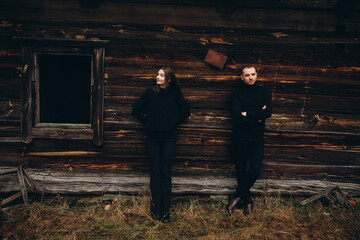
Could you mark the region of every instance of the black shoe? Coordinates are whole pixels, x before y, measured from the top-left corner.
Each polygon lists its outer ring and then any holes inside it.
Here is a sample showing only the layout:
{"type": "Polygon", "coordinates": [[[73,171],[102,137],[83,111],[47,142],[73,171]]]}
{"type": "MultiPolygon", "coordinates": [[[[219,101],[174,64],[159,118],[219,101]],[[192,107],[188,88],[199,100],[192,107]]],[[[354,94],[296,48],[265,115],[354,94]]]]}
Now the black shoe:
{"type": "Polygon", "coordinates": [[[246,204],[245,208],[243,210],[243,215],[246,216],[250,215],[253,211],[254,207],[254,204],[252,203],[248,203],[250,204],[246,204]]]}
{"type": "Polygon", "coordinates": [[[157,221],[161,221],[162,218],[160,214],[155,212],[152,210],[150,210],[150,214],[153,220],[157,221]]]}
{"type": "Polygon", "coordinates": [[[234,197],[233,195],[229,195],[228,200],[228,204],[226,208],[229,214],[232,214],[236,205],[239,203],[240,199],[239,197],[234,197]]]}
{"type": "Polygon", "coordinates": [[[170,223],[171,222],[170,218],[170,214],[169,213],[165,215],[164,215],[161,220],[161,222],[166,223],[170,223]]]}

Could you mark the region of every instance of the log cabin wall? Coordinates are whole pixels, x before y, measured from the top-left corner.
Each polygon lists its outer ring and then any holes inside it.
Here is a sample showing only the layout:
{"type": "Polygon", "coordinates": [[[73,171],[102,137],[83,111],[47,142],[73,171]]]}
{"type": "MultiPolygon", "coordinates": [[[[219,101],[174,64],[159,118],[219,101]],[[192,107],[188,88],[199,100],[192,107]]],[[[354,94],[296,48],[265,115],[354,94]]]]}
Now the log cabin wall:
{"type": "MultiPolygon", "coordinates": [[[[105,0],[81,1],[63,0],[43,1],[3,0],[0,4],[0,164],[2,168],[21,165],[35,181],[38,189],[51,193],[71,193],[138,192],[146,189],[148,182],[148,166],[145,149],[145,129],[131,114],[132,105],[144,90],[152,84],[160,66],[169,66],[174,69],[192,112],[191,117],[179,127],[176,159],[173,165],[173,192],[178,193],[192,193],[223,194],[231,192],[236,185],[232,160],[231,128],[232,124],[229,109],[230,92],[238,85],[241,66],[254,63],[258,68],[260,84],[269,88],[273,101],[273,116],[266,122],[264,172],[254,188],[255,192],[269,191],[290,194],[312,194],[337,183],[350,195],[360,195],[360,127],[359,123],[360,101],[360,50],[359,33],[360,29],[359,4],[355,1],[320,0],[316,1],[303,0],[277,1],[219,1],[169,0],[137,1],[105,0]],[[109,40],[105,60],[104,141],[100,147],[94,146],[90,140],[67,140],[60,137],[35,138],[28,144],[21,142],[21,48],[12,37],[22,37],[109,40]],[[228,59],[224,69],[219,69],[203,62],[209,48],[226,55],[228,59]]],[[[9,176],[0,178],[0,192],[14,191],[17,187],[16,178],[9,176]]]]}

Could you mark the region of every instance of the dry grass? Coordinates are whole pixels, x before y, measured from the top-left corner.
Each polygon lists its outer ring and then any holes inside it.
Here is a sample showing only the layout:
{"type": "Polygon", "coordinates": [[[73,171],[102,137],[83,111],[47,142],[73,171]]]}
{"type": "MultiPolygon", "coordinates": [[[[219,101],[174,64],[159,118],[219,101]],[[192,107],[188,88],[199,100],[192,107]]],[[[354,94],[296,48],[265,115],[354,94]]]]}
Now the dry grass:
{"type": "Polygon", "coordinates": [[[152,220],[148,212],[149,206],[149,196],[145,194],[140,196],[124,197],[111,203],[103,202],[100,198],[94,199],[77,199],[66,197],[55,197],[42,202],[34,201],[30,206],[20,209],[15,209],[3,214],[1,231],[4,239],[110,239],[247,239],[360,239],[360,207],[352,211],[344,209],[335,209],[323,206],[318,202],[311,205],[303,206],[299,204],[300,200],[295,198],[284,198],[276,196],[262,196],[255,199],[256,204],[255,213],[245,218],[240,210],[230,216],[225,210],[226,200],[225,196],[220,201],[205,197],[174,197],[172,203],[171,223],[167,224],[157,222],[152,220]],[[110,209],[105,211],[106,205],[110,205],[110,209]]]}

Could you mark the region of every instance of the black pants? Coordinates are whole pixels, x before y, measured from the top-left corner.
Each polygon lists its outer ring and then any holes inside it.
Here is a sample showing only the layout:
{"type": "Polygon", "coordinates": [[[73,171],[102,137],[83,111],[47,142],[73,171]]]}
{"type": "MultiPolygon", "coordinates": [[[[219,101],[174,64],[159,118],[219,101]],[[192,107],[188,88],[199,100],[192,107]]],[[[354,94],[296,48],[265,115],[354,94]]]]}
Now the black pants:
{"type": "Polygon", "coordinates": [[[235,156],[236,174],[238,185],[235,193],[235,197],[239,197],[247,203],[252,203],[250,190],[253,185],[256,181],[260,175],[263,161],[264,151],[264,139],[263,135],[258,136],[254,136],[235,134],[234,144],[235,150],[235,156]]]}
{"type": "Polygon", "coordinates": [[[174,158],[176,146],[176,140],[174,139],[169,140],[148,138],[148,155],[150,163],[150,175],[151,203],[151,210],[153,214],[160,216],[164,216],[169,213],[171,192],[172,187],[171,176],[171,166],[174,158]]]}

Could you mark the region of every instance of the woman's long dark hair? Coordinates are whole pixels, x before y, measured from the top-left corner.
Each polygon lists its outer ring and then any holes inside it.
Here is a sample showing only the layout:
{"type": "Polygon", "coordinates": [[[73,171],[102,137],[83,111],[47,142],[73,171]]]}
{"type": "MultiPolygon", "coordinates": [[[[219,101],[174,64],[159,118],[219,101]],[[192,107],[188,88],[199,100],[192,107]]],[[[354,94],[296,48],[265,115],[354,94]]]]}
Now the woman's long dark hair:
{"type": "MultiPolygon", "coordinates": [[[[161,68],[164,72],[165,79],[166,89],[170,88],[174,88],[180,91],[180,87],[175,75],[174,71],[170,68],[168,67],[163,67],[161,68]]],[[[156,93],[160,92],[160,87],[159,85],[155,83],[154,89],[156,93]]]]}

